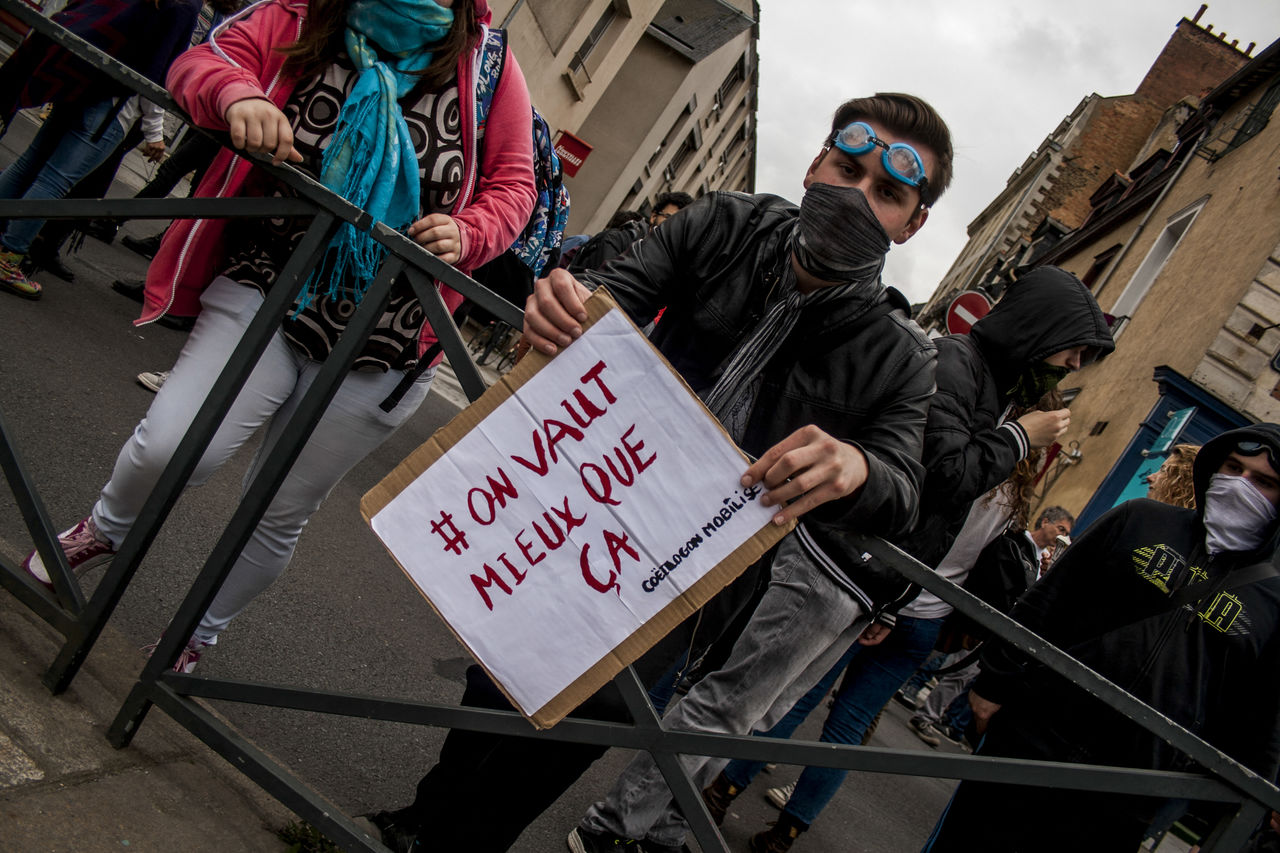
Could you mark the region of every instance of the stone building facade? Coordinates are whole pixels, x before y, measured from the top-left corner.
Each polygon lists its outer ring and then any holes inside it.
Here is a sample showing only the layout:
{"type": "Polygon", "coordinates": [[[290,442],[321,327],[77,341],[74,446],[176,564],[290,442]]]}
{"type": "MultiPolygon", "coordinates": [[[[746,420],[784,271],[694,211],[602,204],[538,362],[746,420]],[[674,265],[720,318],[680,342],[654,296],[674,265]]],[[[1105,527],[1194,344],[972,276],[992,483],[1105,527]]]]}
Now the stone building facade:
{"type": "Polygon", "coordinates": [[[1202,98],[1173,106],[1152,135],[1163,139],[1175,127],[1172,149],[1149,145],[1150,156],[1127,174],[1107,181],[1096,190],[1086,222],[1043,253],[1037,261],[1069,269],[1089,283],[1103,310],[1113,315],[1117,349],[1109,358],[1070,377],[1072,426],[1063,443],[1074,451],[1072,464],[1052,464],[1042,499],[1080,512],[1085,523],[1119,500],[1145,492],[1140,479],[1163,459],[1168,439],[1200,442],[1228,427],[1260,420],[1280,421],[1280,173],[1275,153],[1280,150],[1280,41],[1272,44],[1202,98]]]}
{"type": "Polygon", "coordinates": [[[592,147],[575,176],[565,179],[572,199],[569,233],[595,233],[617,210],[627,208],[647,212],[655,194],[676,189],[697,196],[714,189],[753,190],[759,5],[753,0],[499,0],[491,2],[494,24],[508,28],[512,48],[525,73],[534,102],[554,132],[568,132],[592,147]]]}

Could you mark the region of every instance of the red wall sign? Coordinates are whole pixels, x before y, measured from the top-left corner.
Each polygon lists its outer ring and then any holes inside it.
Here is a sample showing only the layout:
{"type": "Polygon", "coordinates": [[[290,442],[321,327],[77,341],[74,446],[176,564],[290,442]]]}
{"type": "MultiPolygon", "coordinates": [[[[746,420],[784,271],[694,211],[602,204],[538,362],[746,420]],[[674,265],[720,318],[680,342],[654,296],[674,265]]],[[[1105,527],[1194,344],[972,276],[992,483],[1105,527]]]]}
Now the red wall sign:
{"type": "Polygon", "coordinates": [[[951,303],[946,314],[946,326],[949,333],[954,334],[967,334],[972,326],[976,322],[988,313],[991,307],[991,301],[983,294],[976,291],[967,291],[958,295],[951,303]]]}
{"type": "Polygon", "coordinates": [[[567,131],[558,131],[554,146],[557,155],[560,159],[564,174],[571,177],[575,176],[583,163],[593,149],[591,145],[567,131]]]}

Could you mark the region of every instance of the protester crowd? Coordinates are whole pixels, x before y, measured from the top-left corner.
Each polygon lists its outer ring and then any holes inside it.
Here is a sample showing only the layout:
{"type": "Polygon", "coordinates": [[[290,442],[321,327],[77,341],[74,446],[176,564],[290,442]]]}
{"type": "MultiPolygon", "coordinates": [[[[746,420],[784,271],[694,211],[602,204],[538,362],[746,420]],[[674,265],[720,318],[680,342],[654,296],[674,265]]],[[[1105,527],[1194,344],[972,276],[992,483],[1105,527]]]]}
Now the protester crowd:
{"type": "MultiPolygon", "coordinates": [[[[1185,767],[1176,751],[973,623],[859,548],[859,535],[881,535],[951,582],[964,587],[1268,779],[1280,763],[1280,686],[1266,676],[1280,661],[1280,580],[1272,564],[1280,499],[1280,427],[1264,424],[1226,432],[1198,449],[1178,444],[1151,478],[1151,499],[1122,503],[1078,532],[1069,509],[1033,506],[1046,453],[1071,425],[1058,383],[1115,349],[1107,318],[1081,280],[1053,266],[1024,270],[968,334],[929,339],[911,319],[907,299],[881,281],[886,252],[917,235],[952,180],[953,148],[947,124],[924,100],[887,92],[839,104],[804,176],[799,205],[772,195],[663,193],[646,217],[624,212],[598,235],[573,237],[527,293],[524,342],[553,357],[583,333],[584,299],[604,285],[753,461],[741,485],[764,485],[775,525],[798,524],[775,548],[635,664],[669,729],[786,738],[817,708],[826,707],[823,742],[863,744],[894,694],[915,708],[919,686],[935,679],[910,728],[930,746],[948,740],[985,755],[1169,770],[1185,767]]],[[[515,58],[502,46],[503,71],[478,117],[476,91],[491,15],[486,0],[266,0],[199,30],[194,0],[73,0],[61,20],[89,38],[111,31],[164,33],[118,57],[165,85],[198,125],[228,133],[234,147],[296,165],[463,272],[497,261],[522,233],[538,199],[528,91],[515,58]]],[[[188,340],[89,513],[59,538],[77,574],[111,559],[245,329],[302,239],[306,224],[289,218],[268,225],[180,219],[162,234],[140,293],[145,323],[167,316],[190,320],[188,340]]],[[[285,569],[306,523],[335,484],[414,412],[426,395],[439,347],[412,290],[397,283],[380,322],[175,666],[188,673],[238,613],[285,569]]],[[[392,850],[503,850],[605,751],[602,747],[453,730],[409,806],[369,816],[392,850]],[[502,789],[502,809],[478,794],[502,789]]],[[[245,479],[246,490],[376,274],[379,253],[365,232],[339,228],[190,479],[201,483],[264,426],[267,436],[245,479]]],[[[1143,796],[962,781],[924,849],[932,851],[1133,850],[1177,805],[1143,796]]],[[[57,48],[32,37],[0,73],[30,75],[3,112],[53,102],[54,110],[30,148],[0,176],[0,196],[61,198],[114,152],[147,109],[112,84],[65,86],[82,67],[57,48]]],[[[568,834],[569,850],[682,851],[688,828],[654,759],[641,751],[568,834]]],[[[782,853],[797,844],[838,790],[846,772],[811,766],[789,788],[768,791],[781,816],[750,839],[752,853],[782,853]]],[[[192,141],[155,194],[197,168],[196,197],[287,197],[289,190],[231,151],[192,141]]],[[[717,823],[760,772],[760,762],[682,757],[717,823]]],[[[15,219],[0,235],[0,287],[21,298],[41,297],[27,258],[41,222],[15,219]]],[[[612,684],[585,701],[575,716],[616,722],[630,719],[612,684]]],[[[510,710],[501,690],[473,666],[462,704],[510,710]]],[[[49,586],[44,560],[33,551],[23,567],[49,586]]],[[[143,134],[151,154],[165,155],[153,123],[143,134]]],[[[450,311],[462,297],[442,287],[450,311]]]]}

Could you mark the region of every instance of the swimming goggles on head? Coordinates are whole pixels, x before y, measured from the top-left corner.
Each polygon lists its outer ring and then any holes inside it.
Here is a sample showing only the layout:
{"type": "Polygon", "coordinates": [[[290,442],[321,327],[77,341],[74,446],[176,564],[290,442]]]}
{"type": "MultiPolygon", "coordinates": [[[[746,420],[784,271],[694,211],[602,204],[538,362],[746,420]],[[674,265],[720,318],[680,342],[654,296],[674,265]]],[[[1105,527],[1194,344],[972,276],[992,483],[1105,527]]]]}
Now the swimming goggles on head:
{"type": "Polygon", "coordinates": [[[923,195],[928,184],[923,161],[918,152],[910,144],[899,142],[890,144],[878,138],[870,125],[861,121],[854,121],[833,135],[832,144],[849,155],[862,155],[878,147],[883,149],[881,158],[885,169],[892,177],[909,186],[919,189],[923,195]]]}

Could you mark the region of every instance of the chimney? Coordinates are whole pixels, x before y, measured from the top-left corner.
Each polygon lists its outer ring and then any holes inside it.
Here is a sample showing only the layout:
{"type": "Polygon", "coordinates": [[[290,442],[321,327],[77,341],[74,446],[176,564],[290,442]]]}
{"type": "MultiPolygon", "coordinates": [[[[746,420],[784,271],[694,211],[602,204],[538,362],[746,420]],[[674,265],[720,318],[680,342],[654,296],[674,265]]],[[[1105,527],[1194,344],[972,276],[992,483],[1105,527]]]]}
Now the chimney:
{"type": "Polygon", "coordinates": [[[1245,57],[1250,56],[1253,50],[1256,46],[1256,42],[1251,42],[1245,50],[1244,53],[1245,57]]]}
{"type": "Polygon", "coordinates": [[[1208,3],[1200,5],[1199,9],[1191,21],[1193,24],[1197,24],[1208,7],[1208,3]]]}

